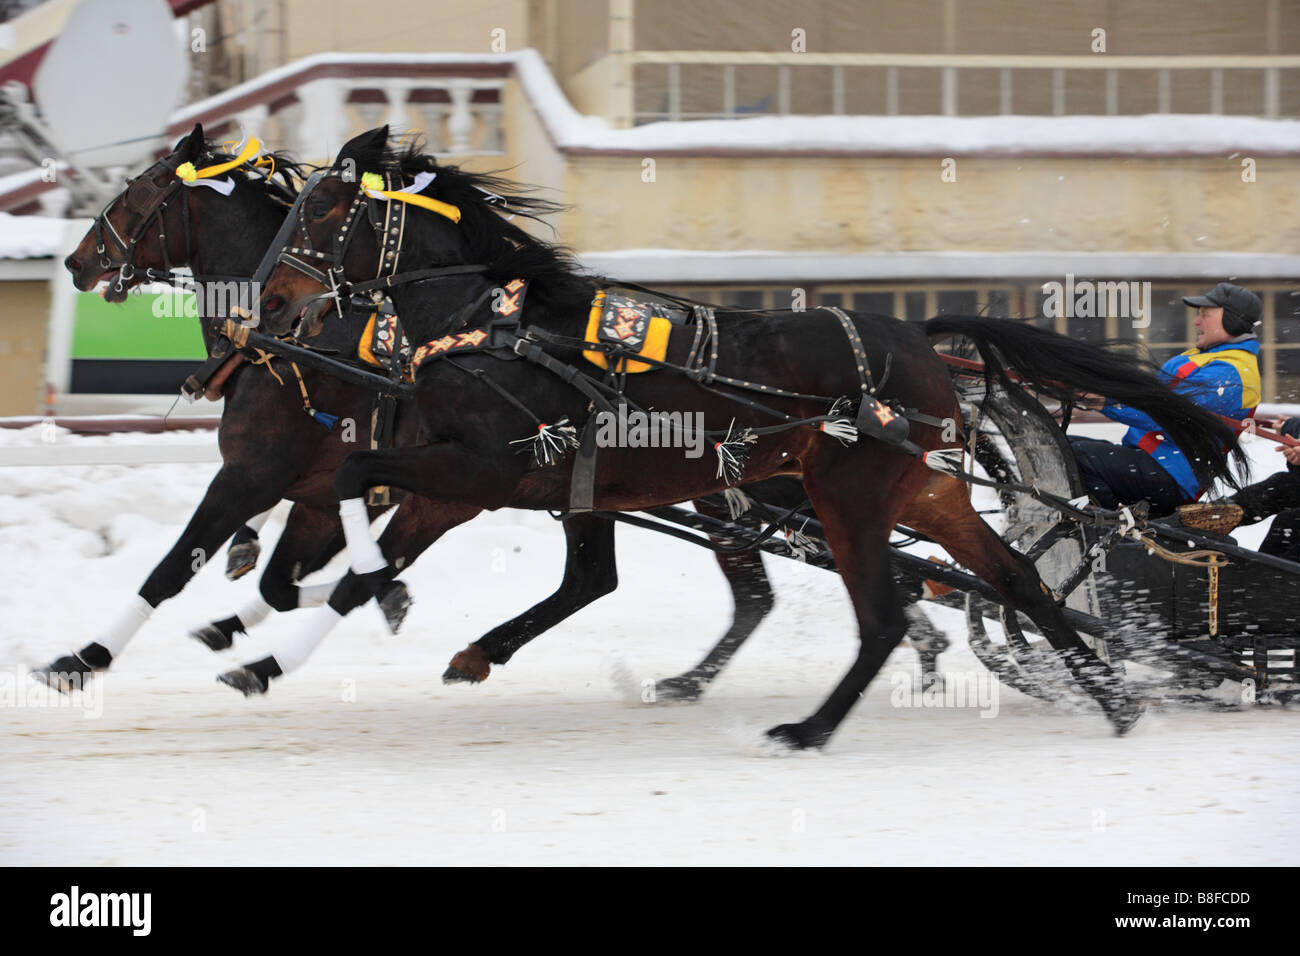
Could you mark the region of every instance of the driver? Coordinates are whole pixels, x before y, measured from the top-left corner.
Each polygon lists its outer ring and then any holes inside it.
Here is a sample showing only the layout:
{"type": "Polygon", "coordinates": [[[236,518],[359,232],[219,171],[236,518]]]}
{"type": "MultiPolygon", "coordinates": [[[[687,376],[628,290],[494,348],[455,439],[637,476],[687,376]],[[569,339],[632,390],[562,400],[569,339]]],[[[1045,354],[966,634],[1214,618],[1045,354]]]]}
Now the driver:
{"type": "MultiPolygon", "coordinates": [[[[1170,359],[1161,368],[1161,377],[1187,397],[1211,411],[1239,421],[1252,416],[1262,394],[1258,363],[1259,343],[1254,332],[1263,311],[1258,297],[1244,288],[1225,282],[1204,295],[1184,297],[1182,302],[1195,309],[1196,347],[1170,359]]],[[[1179,506],[1198,497],[1203,491],[1182,451],[1164,436],[1156,422],[1142,411],[1093,396],[1095,404],[1108,418],[1131,426],[1120,444],[1073,436],[1070,441],[1086,488],[1097,504],[1110,509],[1147,499],[1155,516],[1170,514],[1179,506]]]]}
{"type": "MultiPolygon", "coordinates": [[[[1262,553],[1300,562],[1300,445],[1280,448],[1289,468],[1243,489],[1224,502],[1187,505],[1179,509],[1180,521],[1189,527],[1225,533],[1240,524],[1251,525],[1276,514],[1272,527],[1259,549],[1262,553]]],[[[1290,437],[1300,439],[1300,418],[1284,418],[1271,423],[1272,427],[1290,437]]]]}

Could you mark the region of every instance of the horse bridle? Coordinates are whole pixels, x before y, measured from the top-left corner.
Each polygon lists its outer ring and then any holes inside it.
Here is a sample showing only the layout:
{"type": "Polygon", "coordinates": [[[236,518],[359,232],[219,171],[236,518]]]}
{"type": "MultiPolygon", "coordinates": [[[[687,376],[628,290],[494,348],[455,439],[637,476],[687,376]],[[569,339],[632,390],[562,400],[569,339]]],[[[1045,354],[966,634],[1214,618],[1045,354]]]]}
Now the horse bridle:
{"type": "MultiPolygon", "coordinates": [[[[100,257],[101,272],[117,269],[118,275],[113,291],[123,292],[126,283],[142,274],[145,280],[177,284],[185,278],[173,269],[169,258],[165,214],[169,204],[187,184],[176,173],[181,164],[174,155],[157,162],[138,176],[128,181],[126,189],[111,200],[93,220],[97,253],[100,257]],[[150,225],[155,219],[163,266],[161,271],[148,266],[141,273],[137,272],[136,260],[139,244],[149,231],[150,225]],[[109,215],[118,202],[123,202],[125,210],[140,217],[140,222],[128,240],[124,239],[112,223],[109,215]],[[105,239],[106,231],[125,258],[116,261],[109,256],[105,239]],[[160,168],[170,173],[171,182],[159,187],[152,178],[160,168]]],[[[184,262],[190,262],[192,258],[189,197],[185,194],[181,209],[185,247],[184,262]]],[[[297,198],[289,187],[275,181],[271,174],[266,177],[267,187],[280,194],[277,198],[290,206],[297,198]]]]}
{"type": "MultiPolygon", "coordinates": [[[[140,175],[128,181],[127,188],[111,200],[95,218],[93,227],[102,273],[117,269],[118,275],[113,288],[117,293],[125,290],[126,284],[137,277],[136,260],[139,242],[146,236],[153,221],[157,220],[157,231],[164,267],[161,272],[147,266],[142,274],[147,281],[174,282],[177,277],[171,267],[165,224],[165,211],[184,183],[174,176],[178,164],[172,156],[156,163],[140,175]],[[112,223],[109,215],[118,202],[123,202],[126,213],[140,216],[140,223],[128,239],[124,239],[112,223]],[[152,177],[159,168],[173,174],[171,183],[161,187],[154,183],[152,177]],[[109,256],[105,239],[106,230],[124,257],[116,261],[109,256]]],[[[187,262],[190,256],[189,202],[187,197],[182,206],[187,262]]]]}
{"type": "MultiPolygon", "coordinates": [[[[405,227],[406,205],[401,202],[379,200],[372,197],[360,182],[341,226],[335,231],[328,251],[315,249],[311,243],[306,204],[315,188],[328,177],[346,180],[343,170],[332,168],[313,172],[300,191],[284,223],[263,259],[252,281],[260,286],[277,264],[284,263],[321,285],[325,291],[307,299],[307,305],[322,299],[331,299],[339,317],[343,317],[343,297],[362,297],[367,305],[383,299],[383,290],[399,285],[432,279],[486,272],[486,266],[469,264],[435,267],[397,273],[405,227]],[[380,248],[375,279],[357,282],[344,279],[346,254],[357,231],[358,219],[364,207],[380,248]],[[288,245],[296,228],[301,233],[299,245],[288,245]]],[[[301,329],[296,325],[291,334],[296,338],[301,329]]],[[[385,185],[391,185],[389,174],[385,173],[385,185]]]]}

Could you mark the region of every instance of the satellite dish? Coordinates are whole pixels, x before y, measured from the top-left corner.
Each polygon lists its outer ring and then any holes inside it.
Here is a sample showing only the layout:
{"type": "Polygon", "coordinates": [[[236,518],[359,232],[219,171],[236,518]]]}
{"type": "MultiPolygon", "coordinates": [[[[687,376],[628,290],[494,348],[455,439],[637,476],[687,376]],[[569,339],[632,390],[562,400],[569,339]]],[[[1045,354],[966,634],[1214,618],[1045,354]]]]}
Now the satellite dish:
{"type": "Polygon", "coordinates": [[[81,0],[45,55],[34,78],[33,89],[42,116],[55,143],[71,160],[86,167],[133,166],[150,154],[157,138],[165,133],[170,116],[180,102],[187,73],[187,51],[174,26],[171,8],[165,0],[81,0]]]}

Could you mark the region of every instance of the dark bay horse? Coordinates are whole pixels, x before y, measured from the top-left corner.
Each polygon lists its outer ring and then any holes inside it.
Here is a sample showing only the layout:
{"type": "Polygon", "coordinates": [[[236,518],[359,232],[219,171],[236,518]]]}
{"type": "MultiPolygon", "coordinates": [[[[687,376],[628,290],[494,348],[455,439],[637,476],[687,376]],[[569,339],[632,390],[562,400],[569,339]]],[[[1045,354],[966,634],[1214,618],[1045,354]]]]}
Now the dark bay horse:
{"type": "MultiPolygon", "coordinates": [[[[888,535],[899,522],[924,532],[1031,618],[1120,733],[1130,728],[1142,712],[1117,673],[1091,655],[1027,560],[1010,550],[972,509],[964,482],[925,463],[953,445],[933,423],[958,418],[957,399],[947,371],[929,342],[932,336],[961,334],[975,342],[995,375],[1002,357],[1026,382],[1065,396],[1099,393],[1143,409],[1155,418],[1209,477],[1231,477],[1224,448],[1237,450],[1232,433],[1202,409],[1162,387],[1139,363],[1030,326],[975,317],[947,317],[916,325],[881,316],[815,310],[807,313],[739,312],[721,316],[707,349],[712,357],[686,375],[667,370],[627,377],[619,397],[642,408],[703,415],[721,457],[741,434],[749,448],[744,481],[798,474],[819,517],[857,617],[860,641],[857,659],[821,707],[805,720],[772,728],[769,736],[794,748],[820,747],[829,739],[905,632],[905,617],[888,569],[888,535]],[[868,439],[845,445],[812,425],[844,401],[865,402],[871,392],[914,415],[913,454],[888,441],[868,439]],[[767,387],[760,406],[751,400],[759,383],[767,387]]],[[[576,271],[564,250],[533,237],[504,217],[529,211],[529,197],[499,179],[441,165],[412,146],[400,153],[389,149],[385,127],[347,143],[328,175],[301,198],[299,218],[261,295],[262,331],[304,337],[328,333],[340,289],[375,278],[388,257],[444,271],[435,278],[393,283],[390,296],[426,355],[443,355],[457,341],[469,347],[420,365],[415,379],[422,445],[349,454],[334,479],[353,568],[339,589],[372,587],[387,576],[394,554],[373,541],[358,512],[365,490],[376,485],[405,488],[425,500],[478,508],[568,509],[572,496],[570,459],[547,461],[518,454],[518,444],[557,422],[586,426],[600,391],[579,373],[597,371],[583,357],[582,334],[598,283],[576,271]],[[424,182],[425,210],[412,210],[399,237],[377,234],[358,213],[371,201],[406,201],[348,170],[424,182]],[[502,289],[518,290],[528,280],[523,315],[507,339],[493,339],[485,330],[501,327],[502,289]]],[[[593,479],[594,506],[600,510],[641,510],[721,492],[737,479],[724,461],[692,460],[673,448],[602,448],[593,479]]],[[[670,337],[664,362],[683,369],[696,358],[690,335],[670,337]]]]}
{"type": "MultiPolygon", "coordinates": [[[[224,464],[183,533],[121,616],[81,649],[37,670],[36,675],[64,689],[109,665],[156,606],[179,592],[197,570],[194,554],[208,555],[262,507],[286,497],[296,503],[260,582],[260,600],[195,632],[210,648],[221,649],[268,612],[319,605],[328,597],[333,585],[300,588],[294,582],[323,567],[344,545],[331,476],[350,449],[348,435],[361,447],[369,447],[373,393],[304,368],[301,375],[315,405],[356,426],[330,431],[307,416],[286,363],[275,362],[279,377],[249,366],[238,352],[213,377],[207,394],[227,399],[218,436],[224,464]]],[[[213,147],[198,126],[166,157],[144,172],[108,207],[65,262],[77,287],[85,292],[108,278],[107,300],[123,302],[134,285],[155,278],[168,279],[172,267],[190,266],[198,281],[250,277],[283,220],[298,183],[297,167],[283,154],[274,154],[276,178],[263,177],[243,163],[223,174],[234,186],[228,196],[210,188],[176,189],[177,167],[229,163],[236,158],[213,147]]],[[[446,680],[481,680],[491,664],[502,664],[531,639],[617,586],[612,524],[586,515],[563,522],[568,544],[564,575],[558,591],[526,612],[487,633],[458,656],[446,680]]],[[[771,607],[771,591],[757,553],[718,556],[736,604],[732,623],[720,646],[724,652],[739,646],[771,607]]],[[[439,507],[409,508],[385,533],[388,543],[409,562],[437,538],[445,524],[439,507]]],[[[662,696],[694,696],[719,668],[720,651],[675,683],[664,684],[662,696]]],[[[399,404],[394,440],[400,444],[415,441],[415,416],[399,404]]],[[[206,298],[198,296],[201,326],[209,348],[214,338],[206,298]]],[[[395,629],[405,608],[397,600],[382,607],[395,629]]],[[[459,524],[471,512],[454,509],[459,524]]],[[[353,590],[358,603],[369,596],[353,590]]],[[[338,604],[342,614],[356,605],[338,604]]]]}

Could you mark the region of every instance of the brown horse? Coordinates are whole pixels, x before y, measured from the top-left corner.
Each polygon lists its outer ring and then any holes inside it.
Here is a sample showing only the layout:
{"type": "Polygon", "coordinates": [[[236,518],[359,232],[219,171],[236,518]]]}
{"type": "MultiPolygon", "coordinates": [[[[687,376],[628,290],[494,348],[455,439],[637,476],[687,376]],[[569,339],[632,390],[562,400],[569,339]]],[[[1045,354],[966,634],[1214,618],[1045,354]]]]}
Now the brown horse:
{"type": "MultiPolygon", "coordinates": [[[[194,554],[213,555],[224,540],[257,512],[284,497],[295,503],[259,584],[260,596],[238,612],[196,629],[193,634],[213,650],[222,650],[269,612],[317,606],[329,596],[330,586],[299,587],[297,581],[325,566],[344,544],[332,482],[333,473],[353,446],[369,446],[373,392],[303,368],[303,381],[315,405],[356,426],[328,429],[307,415],[286,362],[255,370],[235,351],[206,384],[207,396],[226,400],[218,439],[224,463],[183,533],[124,611],[86,644],[35,672],[65,691],[110,665],[159,603],[179,593],[197,570],[194,554]]],[[[298,167],[285,154],[273,154],[275,175],[265,177],[246,161],[221,174],[234,184],[230,193],[183,186],[176,171],[186,163],[199,167],[230,164],[237,158],[214,147],[198,125],[174,150],[136,177],[96,220],[65,263],[77,288],[86,291],[108,279],[107,300],[122,301],[140,282],[171,279],[174,267],[190,267],[197,281],[247,281],[280,226],[302,180],[298,167]]],[[[593,516],[574,516],[564,522],[568,554],[560,587],[543,601],[484,635],[455,657],[444,678],[447,682],[484,680],[492,664],[505,664],[521,646],[617,586],[613,525],[593,516]]],[[[772,605],[772,593],[757,553],[718,555],[734,600],[734,618],[718,649],[696,668],[661,687],[661,696],[696,697],[729,655],[755,629],[772,605]]],[[[406,567],[449,526],[445,511],[459,524],[476,511],[430,504],[410,507],[384,531],[386,544],[406,567]]],[[[397,629],[405,612],[404,591],[395,582],[380,603],[391,627],[397,629]]],[[[399,405],[394,440],[398,445],[416,442],[416,417],[399,405]]],[[[214,340],[212,318],[204,314],[208,299],[198,295],[201,329],[210,348],[214,340]]],[[[370,594],[353,589],[346,592],[359,604],[370,594]]],[[[353,607],[340,598],[335,607],[343,614],[353,607]]]]}
{"type": "MultiPolygon", "coordinates": [[[[963,481],[925,465],[946,443],[937,422],[957,419],[957,399],[947,371],[930,344],[930,335],[964,334],[974,341],[994,369],[1001,352],[1026,381],[1072,395],[1096,391],[1148,411],[1213,476],[1229,474],[1224,448],[1234,446],[1232,433],[1193,404],[1169,392],[1135,362],[1031,327],[979,318],[944,318],[919,326],[880,316],[817,310],[807,313],[728,313],[697,358],[691,335],[670,337],[663,362],[671,369],[627,378],[616,398],[641,408],[704,416],[721,458],[748,444],[745,480],[799,474],[819,517],[856,613],[861,641],[856,661],[822,706],[804,721],[772,728],[769,736],[792,747],[819,747],[828,740],[905,631],[905,619],[889,572],[888,535],[900,520],[930,536],[1035,622],[1121,733],[1142,713],[1117,674],[1090,654],[1026,559],[1012,552],[971,508],[963,481]],[[845,445],[818,427],[847,401],[879,411],[885,402],[915,418],[908,445],[866,425],[870,438],[845,445]]],[[[416,401],[424,445],[350,454],[334,479],[353,565],[353,587],[384,581],[391,556],[376,547],[357,511],[367,487],[396,486],[449,506],[565,510],[572,499],[572,468],[517,455],[517,442],[555,423],[592,424],[601,391],[583,354],[582,332],[597,284],[575,270],[563,251],[527,234],[500,214],[530,210],[530,198],[504,181],[440,165],[412,147],[400,154],[388,150],[386,127],[349,142],[328,174],[300,198],[297,223],[260,298],[262,330],[275,335],[329,333],[335,303],[353,287],[370,282],[394,256],[425,271],[392,276],[390,294],[414,339],[439,356],[457,342],[470,346],[418,366],[416,401]],[[430,203],[408,215],[401,235],[367,227],[362,210],[403,198],[374,184],[414,179],[422,173],[430,203]],[[514,280],[527,279],[526,318],[512,328],[502,324],[501,289],[519,290],[514,280]],[[348,170],[378,174],[387,180],[348,175],[348,170]]],[[[641,510],[717,493],[735,481],[734,469],[685,457],[674,449],[604,448],[592,479],[594,503],[599,510],[641,510]]]]}

